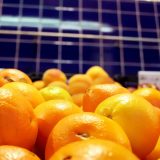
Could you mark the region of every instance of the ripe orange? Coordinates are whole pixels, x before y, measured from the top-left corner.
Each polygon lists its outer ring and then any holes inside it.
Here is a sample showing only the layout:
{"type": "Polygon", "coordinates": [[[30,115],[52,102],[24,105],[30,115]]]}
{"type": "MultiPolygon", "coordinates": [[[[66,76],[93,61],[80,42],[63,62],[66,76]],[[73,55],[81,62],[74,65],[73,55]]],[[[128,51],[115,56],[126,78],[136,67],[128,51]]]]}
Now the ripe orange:
{"type": "Polygon", "coordinates": [[[159,108],[160,108],[160,91],[157,90],[153,88],[138,88],[137,90],[132,93],[143,97],[153,105],[159,108]]]}
{"type": "Polygon", "coordinates": [[[21,82],[10,82],[12,83],[8,83],[3,86],[3,88],[12,88],[21,92],[21,94],[23,94],[27,100],[31,103],[32,107],[34,108],[41,103],[45,101],[43,97],[40,93],[33,85],[21,82]]]}
{"type": "Polygon", "coordinates": [[[73,102],[80,107],[82,107],[83,103],[83,99],[84,93],[78,93],[80,94],[76,94],[72,95],[73,102]]]}
{"type": "Polygon", "coordinates": [[[45,87],[44,81],[40,80],[35,81],[33,82],[33,86],[39,90],[45,87]]]}
{"type": "Polygon", "coordinates": [[[155,109],[155,107],[142,97],[136,95],[129,93],[131,94],[120,94],[110,97],[99,104],[95,112],[104,116],[109,117],[120,125],[123,129],[127,135],[131,143],[132,148],[134,153],[138,156],[143,159],[144,158],[152,151],[158,139],[160,131],[159,118],[158,112],[155,109]]]}
{"type": "Polygon", "coordinates": [[[103,84],[91,86],[84,95],[83,100],[83,110],[85,111],[94,112],[94,111],[100,102],[101,102],[107,98],[114,95],[121,93],[129,93],[129,91],[128,90],[117,83],[112,83],[114,84],[103,84]]]}
{"type": "Polygon", "coordinates": [[[34,114],[33,109],[30,103],[25,98],[21,93],[11,88],[0,88],[0,145],[13,145],[20,146],[25,148],[32,149],[33,146],[35,142],[37,135],[38,127],[37,120],[34,114]]]}
{"type": "Polygon", "coordinates": [[[44,81],[46,85],[47,85],[52,82],[55,81],[61,81],[66,82],[67,78],[65,74],[60,70],[55,68],[51,68],[51,69],[46,70],[43,74],[42,80],[44,81]]]}
{"type": "Polygon", "coordinates": [[[16,69],[4,69],[0,70],[0,86],[2,86],[7,83],[12,82],[17,82],[15,81],[22,82],[32,84],[32,82],[28,75],[21,71],[16,69]]]}
{"type": "Polygon", "coordinates": [[[40,160],[40,159],[37,155],[30,151],[26,149],[20,147],[7,145],[1,145],[0,148],[0,160],[40,160]]]}
{"type": "Polygon", "coordinates": [[[59,81],[53,81],[55,82],[51,82],[48,86],[57,86],[62,88],[68,91],[69,91],[69,87],[68,86],[65,82],[59,81]]]}
{"type": "Polygon", "coordinates": [[[70,94],[64,89],[60,87],[56,86],[49,86],[47,87],[46,87],[40,90],[41,95],[43,96],[46,101],[48,100],[59,99],[63,99],[72,101],[72,98],[70,94]]]}
{"type": "Polygon", "coordinates": [[[38,120],[39,131],[38,134],[37,141],[37,145],[40,150],[44,152],[45,147],[46,143],[47,140],[50,133],[52,129],[57,123],[60,120],[64,117],[71,114],[81,112],[83,111],[76,105],[73,102],[65,100],[51,100],[43,103],[36,107],[34,111],[36,116],[38,120]]]}
{"type": "Polygon", "coordinates": [[[112,120],[103,116],[94,113],[88,112],[84,112],[82,113],[76,113],[68,116],[60,120],[55,126],[52,130],[49,136],[46,147],[45,154],[46,159],[49,159],[54,152],[61,147],[71,142],[83,140],[97,138],[104,139],[108,139],[116,142],[124,146],[129,149],[131,149],[130,144],[128,138],[120,126],[112,120]]]}
{"type": "Polygon", "coordinates": [[[49,160],[90,160],[139,160],[134,154],[124,147],[114,142],[108,140],[96,139],[91,139],[89,140],[73,142],[64,146],[57,151],[49,160]]]}

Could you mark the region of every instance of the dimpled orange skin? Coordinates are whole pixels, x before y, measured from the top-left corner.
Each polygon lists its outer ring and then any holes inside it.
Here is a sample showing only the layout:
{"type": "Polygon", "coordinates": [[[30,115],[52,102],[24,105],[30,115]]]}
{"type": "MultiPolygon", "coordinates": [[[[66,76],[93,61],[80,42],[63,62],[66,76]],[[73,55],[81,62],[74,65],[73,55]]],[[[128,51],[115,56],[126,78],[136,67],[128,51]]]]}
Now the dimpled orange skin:
{"type": "Polygon", "coordinates": [[[140,88],[136,90],[132,93],[143,97],[153,105],[159,108],[160,108],[160,91],[157,90],[153,88],[140,88]]]}
{"type": "Polygon", "coordinates": [[[4,69],[0,70],[0,86],[2,86],[7,83],[12,82],[18,82],[16,81],[21,82],[32,84],[32,80],[30,79],[28,75],[21,71],[17,69],[4,69]]]}
{"type": "Polygon", "coordinates": [[[37,139],[36,144],[40,150],[44,152],[46,143],[49,135],[52,129],[56,124],[57,122],[66,116],[75,113],[82,112],[82,110],[76,105],[72,102],[65,100],[51,100],[43,103],[36,107],[34,111],[36,116],[38,120],[38,124],[39,128],[38,135],[37,139]]]}
{"type": "Polygon", "coordinates": [[[130,94],[119,94],[111,97],[105,100],[101,103],[98,106],[94,112],[111,118],[121,126],[127,135],[131,143],[132,149],[134,153],[138,156],[143,159],[144,158],[152,151],[158,139],[160,131],[159,120],[158,114],[155,109],[155,107],[142,97],[136,95],[130,94]]]}
{"type": "Polygon", "coordinates": [[[47,85],[52,82],[55,81],[61,81],[66,82],[67,78],[65,74],[60,70],[55,68],[53,68],[46,70],[43,74],[42,79],[45,83],[47,85]]]}
{"type": "Polygon", "coordinates": [[[114,95],[122,93],[129,93],[129,91],[127,89],[116,83],[112,83],[114,84],[102,84],[91,86],[86,92],[83,97],[83,110],[87,112],[94,112],[99,103],[106,99],[107,98],[114,95]]]}
{"type": "Polygon", "coordinates": [[[55,151],[61,147],[69,143],[76,141],[97,138],[104,139],[108,139],[116,142],[122,145],[131,150],[130,143],[127,136],[126,135],[120,126],[112,120],[103,116],[94,113],[88,112],[84,112],[82,113],[78,113],[70,115],[60,120],[52,130],[49,136],[46,147],[45,154],[46,160],[48,160],[55,151]]]}
{"type": "Polygon", "coordinates": [[[134,154],[124,147],[114,142],[108,140],[96,139],[89,139],[91,140],[80,141],[74,142],[66,145],[59,149],[49,160],[139,160],[134,154]]]}
{"type": "Polygon", "coordinates": [[[20,146],[25,148],[30,149],[34,146],[37,135],[38,127],[37,120],[34,114],[33,109],[31,105],[25,98],[21,93],[13,89],[4,88],[0,88],[0,145],[13,145],[20,146]]]}
{"type": "Polygon", "coordinates": [[[26,83],[20,82],[10,82],[12,83],[8,83],[3,86],[3,88],[12,88],[17,90],[21,92],[21,94],[23,94],[26,99],[30,102],[33,108],[34,108],[38,105],[45,101],[44,99],[38,90],[32,85],[26,83]]]}
{"type": "Polygon", "coordinates": [[[24,148],[19,147],[15,146],[7,145],[3,145],[1,146],[0,147],[0,160],[40,160],[40,159],[37,155],[30,151],[24,148]]]}

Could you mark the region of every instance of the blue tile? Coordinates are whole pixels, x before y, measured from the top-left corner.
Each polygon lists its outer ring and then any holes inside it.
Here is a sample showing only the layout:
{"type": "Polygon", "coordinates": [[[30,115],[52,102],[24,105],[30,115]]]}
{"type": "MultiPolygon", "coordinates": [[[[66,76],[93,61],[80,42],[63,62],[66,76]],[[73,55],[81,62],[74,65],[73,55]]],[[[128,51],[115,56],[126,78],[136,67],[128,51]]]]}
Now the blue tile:
{"type": "Polygon", "coordinates": [[[63,6],[66,7],[71,7],[78,8],[79,4],[79,0],[63,0],[63,6]]]}
{"type": "Polygon", "coordinates": [[[160,12],[160,3],[156,3],[157,5],[156,4],[158,11],[159,14],[160,12]]]}
{"type": "Polygon", "coordinates": [[[136,75],[137,77],[138,72],[139,70],[140,72],[141,68],[140,66],[125,66],[125,74],[128,76],[136,75]]]}
{"type": "Polygon", "coordinates": [[[99,61],[100,59],[100,48],[99,47],[89,46],[84,46],[83,49],[83,60],[86,61],[99,61]]]}
{"type": "Polygon", "coordinates": [[[79,73],[79,65],[77,64],[62,64],[62,69],[61,69],[64,73],[68,74],[66,73],[71,73],[71,74],[75,73],[79,73]]]}
{"type": "Polygon", "coordinates": [[[141,16],[143,15],[140,16],[141,24],[142,29],[143,28],[152,29],[156,29],[155,17],[153,16],[143,16],[145,15],[141,16]]]}
{"type": "Polygon", "coordinates": [[[144,54],[144,60],[146,64],[150,64],[150,63],[154,64],[155,63],[159,63],[160,61],[159,51],[156,49],[145,49],[143,50],[144,54]]]}
{"type": "Polygon", "coordinates": [[[90,8],[97,9],[98,7],[98,0],[82,0],[83,2],[83,8],[90,8]]]}
{"type": "Polygon", "coordinates": [[[17,7],[3,7],[2,11],[2,15],[13,16],[18,16],[19,14],[19,8],[17,7]]]}
{"type": "Polygon", "coordinates": [[[113,26],[118,26],[118,19],[117,14],[107,13],[102,13],[102,19],[105,24],[113,26]]]}
{"type": "Polygon", "coordinates": [[[104,60],[107,64],[107,62],[111,63],[114,62],[119,62],[120,60],[120,48],[118,47],[104,47],[104,60]]]}
{"type": "Polygon", "coordinates": [[[40,55],[41,53],[41,58],[44,59],[51,59],[49,60],[54,59],[52,60],[57,59],[58,59],[58,46],[53,44],[41,44],[41,51],[40,55]]]}
{"type": "Polygon", "coordinates": [[[79,12],[77,11],[63,11],[62,14],[63,12],[62,17],[62,19],[65,21],[71,20],[72,21],[78,21],[79,19],[79,12]]]}
{"type": "Polygon", "coordinates": [[[67,45],[69,46],[65,45],[67,46],[63,45],[62,48],[62,59],[65,60],[78,60],[79,58],[79,46],[73,46],[67,45]]]}
{"type": "Polygon", "coordinates": [[[133,28],[137,28],[137,22],[136,15],[134,15],[122,14],[122,26],[125,27],[133,28]]]}
{"type": "Polygon", "coordinates": [[[37,41],[37,36],[27,35],[21,35],[20,38],[22,40],[29,40],[33,42],[33,43],[37,41]]]}
{"type": "Polygon", "coordinates": [[[128,30],[123,30],[123,36],[128,37],[138,37],[138,31],[128,30]]]}
{"type": "Polygon", "coordinates": [[[7,42],[1,42],[0,45],[0,57],[14,57],[15,56],[16,44],[15,43],[7,42]]]}
{"type": "Polygon", "coordinates": [[[139,42],[135,41],[128,41],[124,40],[123,43],[124,46],[131,45],[133,45],[139,47],[139,42]]]}
{"type": "Polygon", "coordinates": [[[60,6],[61,1],[57,0],[52,1],[54,0],[45,0],[43,1],[44,7],[48,7],[46,8],[51,7],[55,7],[60,6]]]}
{"type": "Polygon", "coordinates": [[[15,1],[7,0],[3,0],[3,4],[19,4],[20,2],[20,0],[13,0],[15,1]]]}
{"type": "Polygon", "coordinates": [[[23,27],[25,26],[21,27],[21,30],[24,31],[37,31],[39,30],[35,27],[23,27]]]}
{"type": "Polygon", "coordinates": [[[37,7],[40,3],[40,0],[23,0],[23,4],[26,5],[24,4],[31,5],[37,5],[37,7]]]}
{"type": "Polygon", "coordinates": [[[39,9],[37,8],[23,8],[23,16],[37,17],[39,16],[39,9]]]}
{"type": "Polygon", "coordinates": [[[18,65],[18,69],[26,73],[35,73],[36,69],[36,62],[31,62],[19,61],[18,65]]]}
{"type": "Polygon", "coordinates": [[[158,49],[159,48],[158,43],[159,42],[155,43],[157,42],[144,42],[142,43],[143,47],[143,48],[148,47],[154,48],[153,47],[158,49]]]}
{"type": "Polygon", "coordinates": [[[154,8],[153,3],[149,2],[148,3],[146,2],[139,2],[139,4],[140,12],[153,13],[154,13],[154,8]]]}
{"type": "MultiPolygon", "coordinates": [[[[142,31],[142,37],[151,38],[157,38],[157,33],[153,31],[154,32],[146,32],[142,31]]],[[[156,30],[155,29],[155,31],[156,31],[156,30]]]]}
{"type": "Polygon", "coordinates": [[[11,39],[16,41],[16,39],[17,35],[5,34],[0,34],[0,39],[6,39],[10,40],[11,39]]]}
{"type": "Polygon", "coordinates": [[[124,11],[130,11],[135,12],[136,11],[135,2],[128,2],[130,1],[126,2],[125,1],[120,3],[121,5],[121,10],[124,11]]]}
{"type": "Polygon", "coordinates": [[[92,21],[97,21],[98,23],[98,12],[83,12],[83,20],[92,21]]]}
{"type": "Polygon", "coordinates": [[[109,10],[117,10],[117,2],[115,1],[102,1],[102,9],[109,10]]]}
{"type": "Polygon", "coordinates": [[[121,75],[121,69],[119,65],[114,65],[116,66],[112,65],[107,65],[107,63],[104,67],[104,68],[108,74],[112,77],[116,75],[121,75]]]}
{"type": "Polygon", "coordinates": [[[78,43],[79,42],[79,38],[72,38],[68,37],[70,38],[66,37],[63,37],[62,40],[64,42],[77,42],[78,43]]]}
{"type": "Polygon", "coordinates": [[[52,9],[43,9],[43,17],[46,18],[53,18],[58,19],[59,17],[59,11],[52,9]]]}
{"type": "Polygon", "coordinates": [[[36,58],[37,54],[37,44],[33,43],[20,43],[19,56],[19,57],[24,58],[36,58]]]}
{"type": "Polygon", "coordinates": [[[0,68],[14,68],[14,61],[4,61],[0,60],[0,68]]]}
{"type": "Polygon", "coordinates": [[[5,30],[17,30],[17,27],[11,26],[0,26],[0,29],[5,30]]]}
{"type": "Polygon", "coordinates": [[[155,66],[150,67],[152,66],[148,67],[150,66],[145,66],[145,70],[148,71],[160,71],[160,66],[156,66],[154,67],[155,66]]]}
{"type": "Polygon", "coordinates": [[[140,63],[140,53],[139,48],[125,48],[123,49],[124,55],[124,61],[127,62],[131,62],[140,63]]]}
{"type": "Polygon", "coordinates": [[[57,63],[41,62],[40,65],[40,70],[42,73],[48,69],[53,68],[57,68],[58,67],[57,63]]]}

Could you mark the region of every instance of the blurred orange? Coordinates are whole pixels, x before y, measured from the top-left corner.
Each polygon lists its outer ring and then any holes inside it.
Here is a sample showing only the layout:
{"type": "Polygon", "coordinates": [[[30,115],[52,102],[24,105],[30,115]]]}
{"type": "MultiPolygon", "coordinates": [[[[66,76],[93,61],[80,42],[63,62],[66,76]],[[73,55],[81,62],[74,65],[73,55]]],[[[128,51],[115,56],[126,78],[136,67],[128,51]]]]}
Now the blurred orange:
{"type": "Polygon", "coordinates": [[[30,102],[33,108],[34,108],[41,103],[45,101],[43,97],[40,93],[33,85],[21,82],[10,82],[12,83],[8,83],[3,86],[3,88],[12,88],[21,92],[21,94],[23,94],[26,99],[30,102]]]}
{"type": "Polygon", "coordinates": [[[109,117],[120,125],[123,129],[127,135],[131,143],[132,148],[134,153],[142,159],[144,159],[153,149],[158,139],[160,131],[159,114],[156,110],[155,107],[142,97],[136,95],[129,93],[131,94],[118,94],[110,97],[99,104],[95,111],[95,113],[96,113],[109,117]]]}
{"type": "Polygon", "coordinates": [[[38,120],[38,124],[39,130],[36,145],[43,153],[45,149],[46,142],[50,133],[52,129],[57,123],[60,120],[64,117],[71,114],[81,112],[83,111],[76,105],[73,102],[65,100],[51,100],[43,103],[36,107],[34,111],[36,116],[38,120]]]}
{"type": "Polygon", "coordinates": [[[30,151],[26,149],[20,147],[7,145],[1,145],[0,148],[0,160],[40,160],[40,159],[37,155],[30,151]]]}
{"type": "Polygon", "coordinates": [[[30,149],[34,146],[36,140],[38,128],[37,120],[34,114],[33,109],[31,105],[22,94],[14,89],[10,88],[0,88],[0,145],[14,145],[30,149]]]}
{"type": "Polygon", "coordinates": [[[2,86],[7,83],[12,82],[18,82],[16,81],[21,82],[32,84],[32,82],[28,75],[21,71],[16,69],[3,69],[1,70],[0,71],[0,86],[2,86]]]}
{"type": "Polygon", "coordinates": [[[43,74],[42,80],[44,81],[46,85],[47,85],[52,82],[55,81],[61,81],[66,82],[67,78],[65,74],[60,70],[55,68],[50,68],[52,69],[47,69],[43,74]]]}
{"type": "Polygon", "coordinates": [[[73,102],[80,107],[82,107],[83,103],[83,99],[84,93],[78,93],[80,94],[76,94],[72,95],[73,102]]]}
{"type": "Polygon", "coordinates": [[[46,159],[49,159],[54,152],[61,147],[69,143],[76,141],[91,139],[95,138],[106,139],[114,141],[126,147],[126,148],[131,149],[130,143],[125,133],[119,125],[112,120],[103,116],[94,113],[88,112],[84,112],[82,113],[76,113],[68,116],[60,120],[55,126],[52,130],[49,136],[46,147],[45,154],[46,159]]]}
{"type": "Polygon", "coordinates": [[[85,111],[94,112],[94,111],[100,102],[101,102],[107,98],[114,95],[121,93],[129,93],[129,91],[125,88],[121,86],[121,85],[117,83],[112,83],[114,84],[102,84],[91,86],[84,95],[83,100],[83,110],[85,111]]]}
{"type": "Polygon", "coordinates": [[[139,88],[132,93],[140,96],[141,96],[151,103],[153,105],[159,108],[160,108],[160,91],[156,90],[158,89],[150,88],[139,88]]]}
{"type": "Polygon", "coordinates": [[[61,87],[55,86],[50,86],[46,87],[40,90],[40,92],[43,97],[46,101],[48,100],[59,99],[63,99],[73,101],[71,95],[66,90],[61,87]]]}
{"type": "Polygon", "coordinates": [[[68,91],[69,91],[69,87],[68,86],[65,82],[59,81],[53,81],[55,82],[51,82],[48,86],[57,86],[62,88],[68,91]]]}
{"type": "MultiPolygon", "coordinates": [[[[64,146],[57,151],[49,160],[72,160],[70,159],[77,160],[139,160],[134,154],[124,147],[114,142],[108,140],[96,139],[91,139],[89,140],[73,142],[64,146]]],[[[47,158],[46,160],[48,160],[47,158]]]]}
{"type": "Polygon", "coordinates": [[[33,82],[33,86],[37,88],[39,90],[45,87],[45,85],[44,81],[40,80],[35,81],[33,82]]]}

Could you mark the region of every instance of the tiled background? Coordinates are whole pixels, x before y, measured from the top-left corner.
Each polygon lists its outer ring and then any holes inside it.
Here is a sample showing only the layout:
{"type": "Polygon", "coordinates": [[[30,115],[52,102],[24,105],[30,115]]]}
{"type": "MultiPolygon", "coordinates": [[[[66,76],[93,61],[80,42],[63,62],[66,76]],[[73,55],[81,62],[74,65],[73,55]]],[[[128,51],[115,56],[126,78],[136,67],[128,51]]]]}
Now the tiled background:
{"type": "Polygon", "coordinates": [[[44,71],[48,68],[58,67],[59,68],[69,75],[76,73],[81,73],[86,71],[91,66],[96,65],[100,65],[105,68],[108,73],[112,76],[117,75],[136,75],[138,70],[160,70],[160,15],[160,3],[136,0],[0,0],[0,68],[13,67],[18,68],[28,73],[34,72],[39,73],[44,71]]]}

